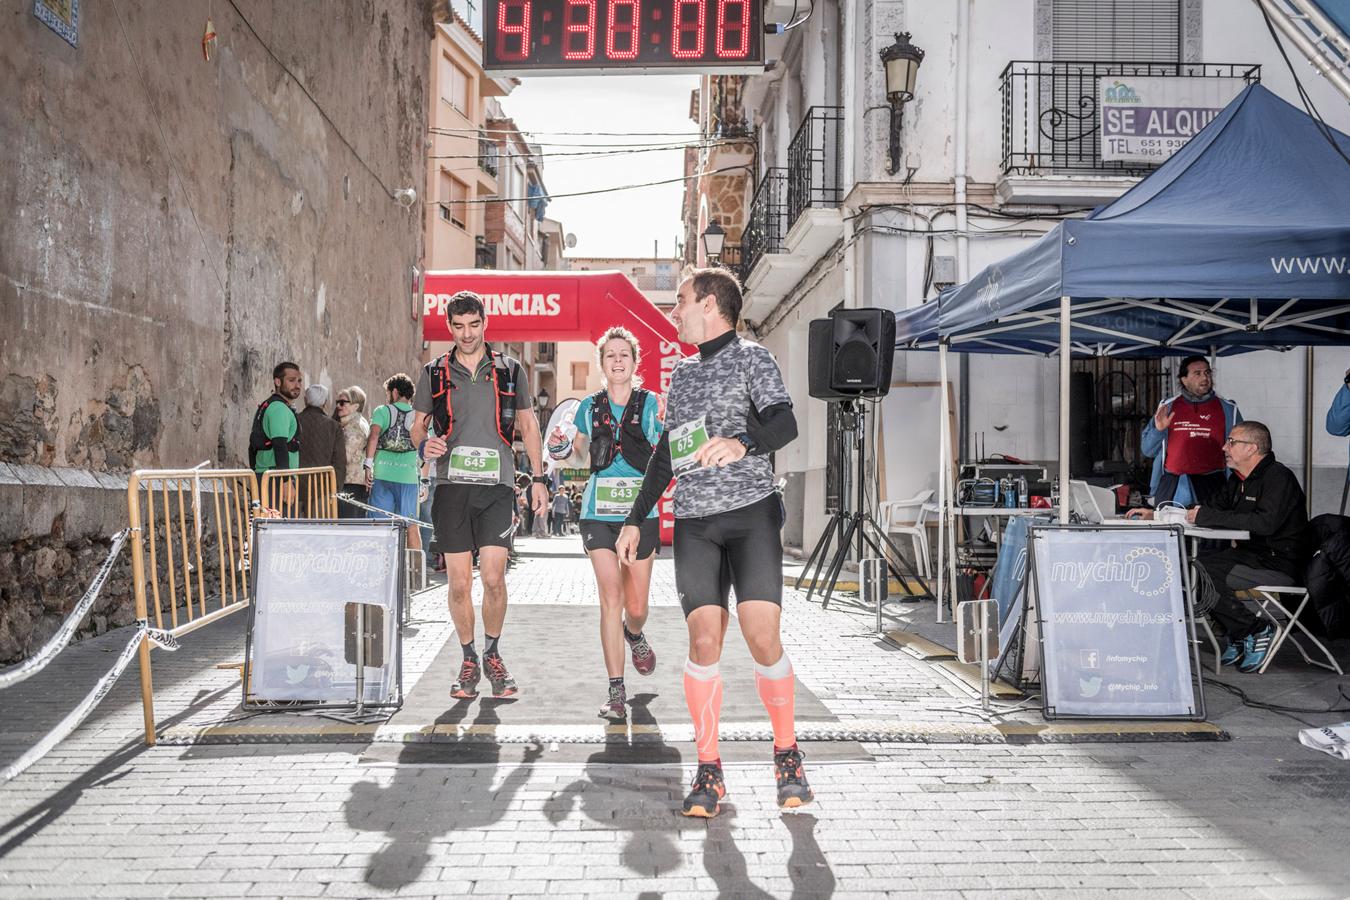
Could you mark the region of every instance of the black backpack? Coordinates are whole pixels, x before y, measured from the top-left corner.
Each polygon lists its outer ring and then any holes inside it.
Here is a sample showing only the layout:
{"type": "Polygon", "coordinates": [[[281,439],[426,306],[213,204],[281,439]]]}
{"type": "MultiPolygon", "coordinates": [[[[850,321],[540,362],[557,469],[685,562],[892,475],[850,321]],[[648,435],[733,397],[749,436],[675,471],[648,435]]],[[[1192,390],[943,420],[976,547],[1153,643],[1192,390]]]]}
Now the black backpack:
{"type": "MultiPolygon", "coordinates": [[[[289,405],[285,398],[275,393],[261,403],[256,410],[251,427],[248,449],[248,460],[249,468],[256,470],[256,457],[259,452],[274,448],[274,443],[272,439],[267,437],[264,431],[263,424],[267,409],[274,402],[282,402],[289,410],[289,405]]],[[[298,451],[300,447],[297,428],[297,435],[286,443],[286,451],[291,452],[298,451]]]]}
{"type": "Polygon", "coordinates": [[[411,431],[415,412],[411,410],[405,413],[392,405],[386,405],[390,416],[390,426],[382,430],[377,441],[377,446],[379,450],[398,453],[410,452],[415,449],[412,439],[411,431]]]}

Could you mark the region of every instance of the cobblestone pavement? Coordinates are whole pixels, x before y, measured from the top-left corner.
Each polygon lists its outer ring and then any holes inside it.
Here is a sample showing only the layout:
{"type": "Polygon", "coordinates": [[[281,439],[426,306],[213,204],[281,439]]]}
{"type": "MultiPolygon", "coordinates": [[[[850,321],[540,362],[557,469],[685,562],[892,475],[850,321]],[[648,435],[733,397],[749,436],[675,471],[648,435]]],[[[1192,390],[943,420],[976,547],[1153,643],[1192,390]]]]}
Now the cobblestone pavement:
{"type": "MultiPolygon", "coordinates": [[[[1350,767],[1298,746],[1290,718],[1230,707],[1219,720],[1236,738],[1231,742],[1027,745],[868,744],[873,760],[810,767],[818,801],[795,814],[777,811],[767,766],[736,765],[727,771],[731,795],[722,816],[708,822],[685,820],[674,812],[690,772],[678,763],[610,765],[600,747],[587,764],[549,764],[544,750],[527,753],[525,765],[388,766],[363,762],[361,745],[141,746],[139,690],[133,667],[84,726],[28,772],[0,789],[0,897],[470,896],[799,897],[906,895],[929,897],[1096,896],[1121,893],[1206,897],[1343,897],[1350,893],[1343,827],[1350,818],[1350,767]]],[[[877,642],[870,633],[870,614],[845,598],[828,612],[790,592],[785,601],[785,640],[803,682],[842,719],[887,717],[918,721],[978,721],[969,689],[921,660],[877,642]]],[[[239,659],[243,624],[238,615],[188,636],[177,654],[154,654],[158,725],[220,720],[239,701],[237,673],[216,667],[239,659]]],[[[57,721],[106,669],[129,635],[123,630],[74,646],[43,674],[0,695],[0,761],[9,762],[57,721]]],[[[594,604],[596,593],[574,539],[532,543],[537,552],[509,575],[512,598],[533,603],[594,604]]],[[[406,649],[412,677],[449,637],[441,588],[418,595],[413,613],[419,624],[406,649]]],[[[671,563],[657,561],[653,603],[674,604],[671,563]]],[[[915,621],[932,612],[930,604],[898,613],[915,621]]],[[[1320,723],[1350,718],[1343,714],[1303,718],[1320,723]]]]}

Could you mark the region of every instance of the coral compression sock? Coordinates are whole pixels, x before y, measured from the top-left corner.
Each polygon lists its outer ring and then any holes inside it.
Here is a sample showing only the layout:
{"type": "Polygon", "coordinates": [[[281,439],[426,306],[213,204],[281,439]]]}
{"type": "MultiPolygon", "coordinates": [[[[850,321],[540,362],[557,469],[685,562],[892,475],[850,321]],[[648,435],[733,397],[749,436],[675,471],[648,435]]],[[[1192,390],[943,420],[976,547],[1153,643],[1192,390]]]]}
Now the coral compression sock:
{"type": "Polygon", "coordinates": [[[779,661],[768,667],[755,663],[756,683],[760,697],[769,715],[774,736],[775,751],[791,749],[796,745],[794,718],[794,672],[785,651],[779,661]]]}
{"type": "Polygon", "coordinates": [[[718,735],[722,697],[722,681],[717,662],[707,666],[698,665],[687,659],[683,679],[685,696],[694,728],[699,763],[720,763],[718,735]]]}

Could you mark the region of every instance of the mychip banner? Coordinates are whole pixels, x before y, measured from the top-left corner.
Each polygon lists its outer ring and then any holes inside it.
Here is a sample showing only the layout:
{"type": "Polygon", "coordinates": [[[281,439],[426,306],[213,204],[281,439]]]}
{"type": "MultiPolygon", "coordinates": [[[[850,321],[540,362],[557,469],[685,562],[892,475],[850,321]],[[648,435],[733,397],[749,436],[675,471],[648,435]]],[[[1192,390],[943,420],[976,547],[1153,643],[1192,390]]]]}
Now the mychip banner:
{"type": "Polygon", "coordinates": [[[1203,718],[1203,703],[1192,684],[1193,663],[1180,528],[1136,528],[1032,526],[1031,549],[1042,656],[1042,681],[1046,717],[1173,718],[1203,718]]]}
{"type": "Polygon", "coordinates": [[[1101,160],[1161,164],[1219,114],[1247,85],[1243,78],[1211,77],[1138,77],[1122,75],[1101,77],[1099,82],[1101,121],[1101,160]]]}
{"type": "Polygon", "coordinates": [[[357,661],[361,659],[362,692],[365,706],[386,706],[401,703],[399,608],[402,591],[403,528],[390,520],[307,521],[259,520],[255,526],[253,547],[254,585],[246,651],[245,707],[279,703],[322,706],[354,706],[357,698],[357,661]]]}

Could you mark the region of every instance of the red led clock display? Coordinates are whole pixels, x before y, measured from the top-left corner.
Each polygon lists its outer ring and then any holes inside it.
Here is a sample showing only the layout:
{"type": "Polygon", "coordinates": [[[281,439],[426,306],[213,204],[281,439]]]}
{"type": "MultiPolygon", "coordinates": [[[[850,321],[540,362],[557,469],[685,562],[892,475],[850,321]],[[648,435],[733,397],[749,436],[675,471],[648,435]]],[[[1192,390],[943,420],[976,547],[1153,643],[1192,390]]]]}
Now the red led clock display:
{"type": "Polygon", "coordinates": [[[492,72],[560,72],[602,69],[684,68],[752,71],[763,67],[763,30],[760,11],[762,0],[487,0],[485,11],[485,69],[492,72]]]}

